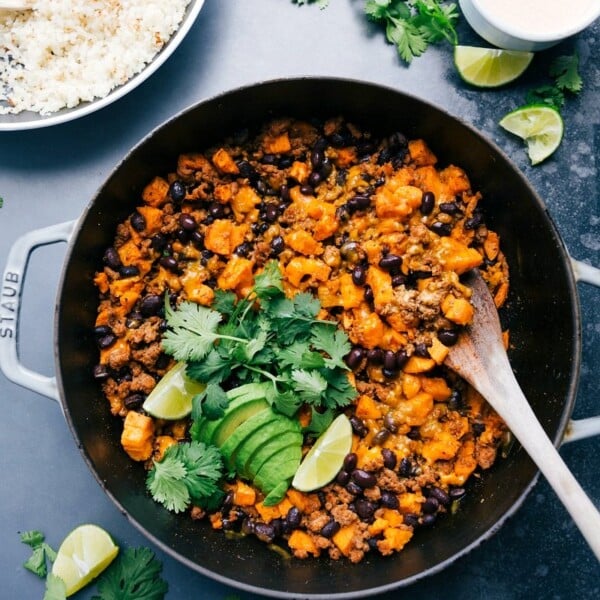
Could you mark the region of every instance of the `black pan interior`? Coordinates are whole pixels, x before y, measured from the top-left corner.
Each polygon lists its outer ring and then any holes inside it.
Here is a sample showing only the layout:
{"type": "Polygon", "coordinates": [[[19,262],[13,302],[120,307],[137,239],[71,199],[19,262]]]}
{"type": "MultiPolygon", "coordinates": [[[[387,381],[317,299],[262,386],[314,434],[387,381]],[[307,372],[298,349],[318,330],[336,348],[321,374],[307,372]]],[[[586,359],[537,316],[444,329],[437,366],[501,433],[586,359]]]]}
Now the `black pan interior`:
{"type": "Polygon", "coordinates": [[[111,244],[117,224],[137,205],[141,190],[152,176],[173,171],[178,153],[202,149],[243,128],[254,128],[272,116],[323,117],[342,115],[375,132],[386,134],[396,131],[426,139],[443,164],[454,163],[466,169],[475,189],[482,190],[484,211],[489,225],[499,233],[510,264],[512,290],[508,308],[502,315],[511,332],[511,361],[523,389],[547,432],[556,442],[560,439],[570,413],[578,375],[580,343],[578,306],[566,252],[541,201],[502,153],[471,128],[425,102],[390,89],[355,81],[310,78],[269,82],[231,92],[191,108],[152,133],[124,159],[86,209],[69,250],[59,294],[56,324],[58,373],[67,420],[91,470],[120,509],[157,544],[193,568],[232,585],[280,597],[362,597],[411,582],[442,567],[489,535],[518,504],[537,474],[534,466],[518,444],[473,486],[456,514],[442,518],[432,529],[420,530],[402,554],[389,558],[370,557],[357,567],[343,561],[286,559],[253,539],[228,539],[205,524],[165,512],[145,494],[143,468],[129,460],[119,446],[120,424],[112,418],[91,374],[98,355],[91,335],[98,298],[91,280],[106,247],[111,244]]]}

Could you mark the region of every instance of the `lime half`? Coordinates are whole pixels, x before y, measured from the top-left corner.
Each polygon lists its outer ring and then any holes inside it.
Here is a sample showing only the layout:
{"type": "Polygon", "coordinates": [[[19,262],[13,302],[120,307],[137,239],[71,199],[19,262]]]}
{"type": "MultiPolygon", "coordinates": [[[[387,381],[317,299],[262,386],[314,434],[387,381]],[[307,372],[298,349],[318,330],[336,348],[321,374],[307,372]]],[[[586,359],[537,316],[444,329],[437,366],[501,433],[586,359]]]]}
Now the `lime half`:
{"type": "Polygon", "coordinates": [[[187,416],[192,411],[192,397],[205,389],[205,384],[193,381],[185,375],[186,364],[181,361],[166,373],[147,397],[142,408],[149,414],[157,418],[169,420],[176,420],[187,416]]]}
{"type": "Polygon", "coordinates": [[[342,467],[345,456],[349,453],[352,445],[352,427],[347,417],[342,414],[335,419],[324,433],[320,436],[304,458],[297,471],[292,481],[292,486],[300,491],[307,492],[323,487],[333,479],[342,467]]]}
{"type": "Polygon", "coordinates": [[[528,148],[528,154],[533,165],[540,163],[552,154],[557,148],[561,142],[564,130],[564,124],[560,113],[554,108],[544,105],[529,105],[517,109],[509,113],[500,120],[499,125],[511,133],[525,140],[528,148]]]}
{"type": "Polygon", "coordinates": [[[464,81],[476,87],[497,87],[515,80],[527,69],[534,56],[533,52],[517,51],[458,45],[454,49],[454,62],[459,74],[464,81]]]}
{"type": "Polygon", "coordinates": [[[70,596],[85,586],[107,568],[116,556],[119,550],[108,533],[103,529],[93,524],[86,524],[78,527],[71,532],[61,544],[52,568],[52,573],[61,579],[65,583],[66,595],[70,596]]]}

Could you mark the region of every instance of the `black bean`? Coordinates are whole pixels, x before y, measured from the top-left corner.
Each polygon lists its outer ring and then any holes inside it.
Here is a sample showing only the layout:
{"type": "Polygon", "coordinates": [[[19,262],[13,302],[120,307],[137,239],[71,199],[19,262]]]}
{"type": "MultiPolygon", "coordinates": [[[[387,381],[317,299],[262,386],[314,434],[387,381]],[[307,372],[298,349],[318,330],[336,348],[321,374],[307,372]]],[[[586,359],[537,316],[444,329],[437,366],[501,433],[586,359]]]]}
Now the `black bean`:
{"type": "Polygon", "coordinates": [[[360,498],[356,499],[355,504],[355,509],[356,513],[362,520],[367,521],[372,520],[376,507],[373,503],[365,498],[360,498]]]}
{"type": "Polygon", "coordinates": [[[97,344],[100,349],[104,349],[109,347],[111,346],[116,342],[117,338],[113,333],[110,333],[98,339],[97,344]]]}
{"type": "Polygon", "coordinates": [[[426,514],[421,517],[420,521],[420,525],[425,526],[425,527],[430,526],[434,524],[436,520],[436,514],[426,514]]]}
{"type": "Polygon", "coordinates": [[[243,242],[237,246],[234,250],[234,253],[239,256],[244,257],[248,257],[249,255],[252,251],[252,245],[248,242],[243,242]]]}
{"type": "Polygon", "coordinates": [[[254,532],[255,523],[252,519],[248,518],[244,518],[244,519],[241,526],[241,532],[246,535],[250,535],[255,533],[254,532]]]}
{"type": "MultiPolygon", "coordinates": [[[[396,467],[397,459],[396,455],[393,451],[388,448],[383,448],[381,452],[383,460],[384,467],[392,470],[396,467]]],[[[385,429],[389,434],[391,430],[385,429]]]]}
{"type": "Polygon", "coordinates": [[[450,397],[448,401],[448,407],[452,410],[459,410],[463,405],[461,392],[457,389],[453,389],[450,397]]]}
{"type": "Polygon", "coordinates": [[[339,471],[336,477],[336,481],[339,485],[343,486],[347,485],[350,480],[350,475],[347,471],[343,470],[342,470],[340,471],[339,471]]]}
{"type": "Polygon", "coordinates": [[[96,380],[101,381],[106,380],[109,376],[109,371],[106,365],[99,364],[94,366],[93,372],[93,376],[96,380]]]}
{"type": "Polygon", "coordinates": [[[325,157],[323,151],[323,149],[319,147],[316,147],[312,150],[310,159],[313,169],[318,169],[321,165],[325,157]]]}
{"type": "Polygon", "coordinates": [[[358,458],[356,454],[354,453],[348,453],[344,458],[343,464],[344,468],[347,472],[349,472],[353,471],[356,467],[358,458]]]}
{"type": "Polygon", "coordinates": [[[385,369],[391,370],[395,370],[397,366],[396,359],[396,355],[394,351],[390,350],[386,350],[384,353],[383,365],[385,369]]]}
{"type": "Polygon", "coordinates": [[[268,154],[264,154],[260,161],[264,164],[273,165],[275,164],[277,159],[275,155],[267,153],[268,154]]]}
{"type": "Polygon", "coordinates": [[[134,265],[124,265],[119,268],[119,273],[121,277],[126,278],[139,276],[140,272],[138,267],[134,265]]]}
{"type": "Polygon", "coordinates": [[[96,338],[100,338],[108,334],[112,334],[112,330],[110,326],[106,325],[99,325],[94,328],[94,333],[96,337],[96,338]]]}
{"type": "Polygon", "coordinates": [[[360,418],[353,415],[349,418],[353,431],[360,437],[365,437],[368,432],[367,428],[360,418]]]}
{"type": "Polygon", "coordinates": [[[349,368],[355,371],[361,364],[365,354],[364,349],[356,345],[348,354],[345,358],[345,361],[349,368]]]}
{"type": "Polygon", "coordinates": [[[384,367],[382,369],[382,373],[385,377],[389,379],[397,377],[398,373],[396,369],[391,369],[384,367]]]}
{"type": "Polygon", "coordinates": [[[320,173],[314,171],[309,175],[308,179],[308,183],[313,189],[317,187],[321,181],[322,179],[320,173]]]}
{"type": "Polygon", "coordinates": [[[398,425],[391,411],[390,411],[383,417],[383,423],[386,428],[392,433],[396,433],[398,430],[398,425]]]}
{"type": "Polygon", "coordinates": [[[285,248],[285,244],[282,236],[277,236],[272,239],[271,244],[271,253],[276,256],[280,254],[284,249],[285,248]]]}
{"type": "Polygon", "coordinates": [[[290,167],[293,163],[293,158],[292,156],[284,155],[279,158],[278,165],[279,169],[285,169],[290,167]]]}
{"type": "Polygon", "coordinates": [[[323,162],[319,170],[319,174],[321,178],[321,180],[326,180],[332,172],[333,170],[333,166],[331,162],[326,158],[323,162]]]}
{"type": "Polygon", "coordinates": [[[266,195],[269,190],[269,189],[266,183],[262,180],[258,178],[251,180],[251,183],[256,191],[262,196],[266,195]]]}
{"type": "Polygon", "coordinates": [[[171,359],[168,354],[161,353],[158,357],[155,362],[155,368],[158,369],[165,369],[169,364],[171,359]]]}
{"type": "Polygon", "coordinates": [[[143,298],[140,304],[140,310],[141,314],[145,317],[153,316],[158,314],[163,306],[163,296],[155,294],[150,294],[143,298]]]}
{"type": "Polygon", "coordinates": [[[363,490],[360,486],[353,481],[351,480],[346,484],[345,489],[350,493],[356,496],[362,494],[363,490]]]}
{"type": "Polygon", "coordinates": [[[250,179],[251,181],[257,179],[258,175],[250,163],[246,160],[240,160],[236,163],[239,170],[241,176],[250,179]]]}
{"type": "Polygon", "coordinates": [[[406,435],[409,439],[414,440],[416,440],[420,439],[420,433],[419,428],[415,426],[416,427],[412,427],[406,435]]]}
{"type": "Polygon", "coordinates": [[[349,210],[347,205],[343,204],[336,209],[335,215],[337,220],[343,223],[347,222],[350,218],[350,210],[349,210]]]}
{"type": "Polygon", "coordinates": [[[322,528],[320,533],[323,537],[330,538],[334,536],[341,528],[340,524],[336,521],[332,519],[322,528]]]}
{"type": "Polygon", "coordinates": [[[285,184],[280,187],[279,194],[283,202],[288,203],[291,201],[289,187],[285,184]]]}
{"type": "Polygon", "coordinates": [[[340,248],[340,254],[342,258],[350,263],[355,264],[361,263],[366,257],[365,253],[358,242],[353,241],[349,241],[343,243],[340,248]]]}
{"type": "Polygon", "coordinates": [[[403,520],[405,524],[411,527],[416,528],[419,524],[419,519],[417,515],[410,513],[408,513],[403,515],[403,520]]]}
{"type": "Polygon", "coordinates": [[[164,268],[168,270],[176,272],[178,269],[178,265],[177,261],[174,257],[170,256],[164,256],[159,260],[159,264],[164,268]]]}
{"type": "Polygon", "coordinates": [[[114,247],[110,247],[106,249],[103,257],[104,263],[109,267],[114,270],[118,270],[121,266],[121,260],[119,255],[117,251],[114,247]]]}
{"type": "Polygon", "coordinates": [[[393,493],[387,490],[383,490],[381,494],[380,501],[381,505],[387,508],[396,509],[399,507],[399,502],[397,496],[393,493]]]}
{"type": "Polygon", "coordinates": [[[356,265],[352,271],[352,280],[354,284],[358,286],[362,286],[366,283],[367,275],[367,270],[361,265],[356,265]]]}
{"type": "Polygon", "coordinates": [[[314,193],[314,189],[309,185],[305,185],[307,184],[300,186],[300,192],[304,195],[313,195],[314,193]]]}
{"type": "Polygon", "coordinates": [[[159,252],[163,250],[167,245],[167,239],[162,233],[158,233],[151,237],[151,247],[159,252]]]}
{"type": "Polygon", "coordinates": [[[430,356],[428,348],[426,344],[421,342],[420,343],[416,343],[414,347],[414,354],[417,356],[424,358],[429,358],[430,356]]]}
{"type": "Polygon", "coordinates": [[[465,489],[460,487],[455,487],[457,488],[452,488],[449,492],[449,496],[451,500],[457,500],[461,498],[465,495],[466,491],[465,489]]]}
{"type": "Polygon", "coordinates": [[[208,214],[215,219],[220,219],[225,217],[225,209],[224,205],[218,202],[212,202],[208,208],[208,214]]]}
{"type": "Polygon", "coordinates": [[[362,469],[356,469],[351,472],[351,479],[359,486],[364,489],[370,488],[376,485],[376,477],[371,473],[362,469]]]}
{"type": "Polygon", "coordinates": [[[408,477],[412,474],[413,470],[413,466],[411,461],[408,457],[403,457],[400,462],[399,469],[399,474],[404,477],[408,477]]]}
{"type": "Polygon", "coordinates": [[[145,396],[140,393],[136,393],[128,396],[124,399],[124,404],[127,409],[136,409],[142,406],[145,400],[145,396]]]}
{"type": "Polygon", "coordinates": [[[169,187],[169,194],[172,200],[176,202],[180,202],[183,201],[186,195],[186,189],[184,183],[178,180],[174,180],[169,187]]]}
{"type": "Polygon", "coordinates": [[[257,537],[257,538],[266,543],[272,543],[275,537],[275,533],[273,525],[269,523],[263,523],[257,522],[254,527],[254,533],[257,537]]]}
{"type": "Polygon", "coordinates": [[[297,507],[293,506],[288,512],[285,518],[288,523],[292,528],[296,528],[300,525],[301,521],[302,515],[300,511],[297,507]]]}
{"type": "Polygon", "coordinates": [[[367,351],[367,358],[370,364],[379,365],[383,363],[384,357],[384,351],[380,348],[374,348],[367,351]]]}
{"type": "Polygon", "coordinates": [[[190,232],[180,227],[176,230],[175,235],[176,239],[182,244],[184,244],[184,245],[188,243],[190,239],[190,232]]]}
{"type": "Polygon", "coordinates": [[[401,257],[390,253],[380,259],[379,263],[379,267],[389,272],[393,275],[398,273],[402,265],[402,261],[401,257]]]}
{"type": "Polygon", "coordinates": [[[197,228],[197,224],[196,220],[192,214],[186,213],[181,213],[179,217],[179,223],[182,229],[189,232],[193,231],[197,228]]]}
{"type": "Polygon", "coordinates": [[[451,346],[455,345],[458,340],[458,331],[455,329],[443,329],[438,332],[438,338],[440,342],[447,346],[451,346]]]}
{"type": "Polygon", "coordinates": [[[396,364],[396,368],[398,369],[402,369],[407,362],[408,362],[409,356],[406,350],[407,349],[398,349],[395,354],[396,364]]]}
{"type": "Polygon", "coordinates": [[[353,212],[360,210],[363,210],[369,207],[371,203],[369,196],[360,194],[362,195],[357,195],[348,200],[347,204],[350,211],[353,212]]]}
{"type": "Polygon", "coordinates": [[[433,211],[435,204],[435,197],[432,191],[428,191],[423,192],[420,207],[420,212],[424,215],[429,215],[433,211]]]}
{"type": "Polygon", "coordinates": [[[442,237],[448,237],[451,233],[451,225],[447,223],[443,223],[439,221],[436,221],[430,225],[430,229],[438,235],[442,237]]]}
{"type": "Polygon", "coordinates": [[[457,215],[462,214],[462,211],[456,202],[443,202],[445,203],[440,203],[439,208],[440,211],[451,215],[457,215]]]}
{"type": "Polygon", "coordinates": [[[480,213],[476,213],[471,217],[466,220],[464,224],[464,228],[468,230],[473,230],[480,226],[483,222],[483,215],[480,213]]]}
{"type": "Polygon", "coordinates": [[[407,280],[406,276],[402,274],[397,274],[392,277],[392,282],[391,280],[392,287],[398,287],[402,285],[406,284],[407,280]]]}
{"type": "Polygon", "coordinates": [[[190,232],[190,239],[194,245],[200,249],[204,248],[204,237],[202,233],[201,233],[197,230],[190,232]]]}
{"type": "Polygon", "coordinates": [[[130,220],[131,225],[134,230],[138,232],[143,232],[146,227],[146,221],[143,215],[136,211],[131,215],[130,220]]]}
{"type": "Polygon", "coordinates": [[[386,428],[382,428],[373,436],[372,443],[376,445],[382,445],[386,442],[390,435],[390,431],[386,428]]]}
{"type": "Polygon", "coordinates": [[[439,501],[435,497],[431,496],[426,499],[426,500],[421,506],[423,513],[428,514],[432,514],[438,511],[439,507],[439,501]]]}
{"type": "Polygon", "coordinates": [[[451,500],[449,495],[442,489],[434,486],[430,492],[430,496],[435,498],[440,504],[445,506],[449,504],[451,500]]]}
{"type": "Polygon", "coordinates": [[[264,220],[270,223],[272,223],[276,221],[279,215],[279,205],[273,202],[266,205],[264,216],[264,220]]]}

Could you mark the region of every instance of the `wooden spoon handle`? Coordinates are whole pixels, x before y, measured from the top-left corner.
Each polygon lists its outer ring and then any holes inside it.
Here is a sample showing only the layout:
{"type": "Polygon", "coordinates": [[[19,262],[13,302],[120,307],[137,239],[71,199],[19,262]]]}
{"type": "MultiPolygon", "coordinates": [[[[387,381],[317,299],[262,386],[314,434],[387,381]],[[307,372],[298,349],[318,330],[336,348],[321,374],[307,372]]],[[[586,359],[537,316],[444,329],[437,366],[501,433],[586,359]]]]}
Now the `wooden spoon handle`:
{"type": "MultiPolygon", "coordinates": [[[[546,434],[535,415],[508,365],[508,370],[501,368],[488,374],[489,378],[472,383],[484,397],[489,398],[491,406],[505,404],[509,405],[503,413],[503,417],[507,425],[540,470],[565,506],[599,561],[600,561],[600,513],[581,487],[546,434]]],[[[501,362],[506,354],[495,357],[501,362]]]]}

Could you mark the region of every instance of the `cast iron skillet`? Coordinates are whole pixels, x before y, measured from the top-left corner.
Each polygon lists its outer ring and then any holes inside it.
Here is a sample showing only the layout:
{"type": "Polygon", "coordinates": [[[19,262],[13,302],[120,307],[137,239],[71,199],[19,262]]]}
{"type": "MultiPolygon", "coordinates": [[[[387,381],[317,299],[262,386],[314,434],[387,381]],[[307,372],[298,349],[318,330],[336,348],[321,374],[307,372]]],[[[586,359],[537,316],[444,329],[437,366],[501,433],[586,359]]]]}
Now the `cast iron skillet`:
{"type": "Polygon", "coordinates": [[[394,90],[356,81],[311,78],[267,82],[231,92],[189,108],[153,132],[128,154],[93,199],[74,230],[59,290],[55,333],[58,389],[67,421],[90,469],[120,510],[157,545],[193,569],[230,585],[275,597],[360,598],[407,584],[441,569],[491,535],[520,504],[535,481],[536,469],[523,450],[516,447],[470,488],[457,513],[443,517],[432,529],[420,529],[406,549],[392,558],[368,557],[357,567],[345,561],[285,559],[253,538],[228,539],[205,524],[166,512],[145,493],[144,469],[130,460],[119,446],[121,423],[109,415],[108,407],[91,375],[98,354],[92,334],[98,297],[92,281],[106,247],[111,244],[117,226],[139,202],[141,189],[155,175],[173,171],[178,153],[203,149],[242,128],[254,128],[273,116],[324,117],[342,115],[377,133],[388,134],[398,130],[410,137],[424,137],[443,164],[454,163],[466,169],[474,188],[483,191],[483,207],[489,226],[500,233],[511,270],[512,293],[502,321],[510,326],[513,347],[510,354],[517,378],[547,433],[556,445],[562,439],[575,396],[581,350],[579,309],[570,259],[542,202],[511,162],[479,133],[434,106],[394,90]]]}

